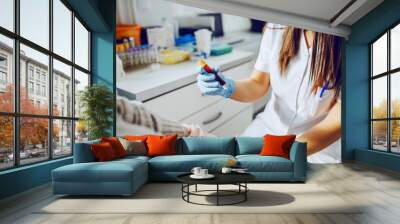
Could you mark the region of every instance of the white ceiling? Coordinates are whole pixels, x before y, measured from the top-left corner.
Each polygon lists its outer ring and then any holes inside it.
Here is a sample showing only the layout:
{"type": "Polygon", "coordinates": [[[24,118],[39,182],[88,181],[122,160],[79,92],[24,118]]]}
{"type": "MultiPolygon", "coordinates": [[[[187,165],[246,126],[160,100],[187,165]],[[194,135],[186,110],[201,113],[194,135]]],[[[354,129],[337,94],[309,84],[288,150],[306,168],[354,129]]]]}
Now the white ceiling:
{"type": "Polygon", "coordinates": [[[347,4],[352,0],[253,0],[249,1],[237,0],[227,0],[227,1],[239,3],[246,3],[246,4],[258,7],[267,8],[294,14],[316,18],[320,19],[329,20],[347,4]]]}
{"type": "Polygon", "coordinates": [[[302,28],[341,36],[348,37],[351,31],[350,26],[382,2],[384,0],[167,0],[174,2],[190,6],[197,7],[208,10],[241,16],[287,25],[294,26],[302,28]]]}

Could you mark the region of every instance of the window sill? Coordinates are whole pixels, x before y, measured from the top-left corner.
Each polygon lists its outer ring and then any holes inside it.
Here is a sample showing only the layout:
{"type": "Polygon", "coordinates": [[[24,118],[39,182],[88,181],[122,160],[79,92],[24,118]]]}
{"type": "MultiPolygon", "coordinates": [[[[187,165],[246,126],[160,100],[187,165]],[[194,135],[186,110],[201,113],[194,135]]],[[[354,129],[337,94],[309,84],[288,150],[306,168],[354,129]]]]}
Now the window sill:
{"type": "Polygon", "coordinates": [[[6,170],[0,171],[0,176],[3,175],[30,169],[46,165],[49,165],[55,163],[62,162],[68,160],[72,160],[73,156],[69,156],[65,157],[62,157],[62,158],[45,161],[32,164],[26,165],[20,167],[12,168],[6,170]]]}
{"type": "Polygon", "coordinates": [[[356,149],[355,152],[355,160],[376,166],[384,168],[390,170],[400,172],[400,166],[397,164],[400,164],[400,154],[392,153],[390,153],[382,151],[367,149],[363,148],[365,149],[356,149]]]}
{"type": "Polygon", "coordinates": [[[389,152],[373,148],[368,148],[370,149],[358,149],[361,150],[367,150],[372,152],[379,153],[391,156],[392,155],[396,156],[400,156],[400,153],[396,152],[389,152]]]}

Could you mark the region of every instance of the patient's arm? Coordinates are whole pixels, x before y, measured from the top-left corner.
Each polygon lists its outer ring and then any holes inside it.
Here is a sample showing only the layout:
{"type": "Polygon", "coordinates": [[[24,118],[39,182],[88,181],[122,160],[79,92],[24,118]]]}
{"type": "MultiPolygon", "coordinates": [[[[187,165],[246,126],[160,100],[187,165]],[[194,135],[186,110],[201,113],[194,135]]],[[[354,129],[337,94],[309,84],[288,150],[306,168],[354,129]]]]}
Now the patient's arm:
{"type": "Polygon", "coordinates": [[[302,142],[307,142],[307,154],[310,155],[318,152],[325,148],[336,141],[341,137],[341,103],[337,101],[328,114],[327,117],[310,129],[297,138],[296,140],[302,142]]]}
{"type": "Polygon", "coordinates": [[[168,119],[162,117],[147,109],[142,103],[135,101],[130,101],[124,98],[119,98],[117,101],[117,125],[118,123],[117,135],[120,136],[132,134],[158,134],[167,135],[190,136],[201,136],[210,135],[202,130],[198,125],[192,125],[182,124],[178,122],[168,119]]]}

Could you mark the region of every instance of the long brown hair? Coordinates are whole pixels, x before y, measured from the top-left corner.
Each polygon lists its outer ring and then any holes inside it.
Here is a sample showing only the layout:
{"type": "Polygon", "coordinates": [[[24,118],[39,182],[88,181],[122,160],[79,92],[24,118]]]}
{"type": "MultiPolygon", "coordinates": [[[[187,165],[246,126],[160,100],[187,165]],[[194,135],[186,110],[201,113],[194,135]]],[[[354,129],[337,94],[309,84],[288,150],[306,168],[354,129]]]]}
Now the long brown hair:
{"type": "MultiPolygon", "coordinates": [[[[333,89],[335,93],[335,102],[339,95],[341,87],[341,52],[342,38],[337,36],[316,32],[315,33],[314,38],[312,46],[313,46],[311,58],[311,65],[310,70],[311,72],[309,81],[312,83],[311,93],[316,94],[319,87],[324,87],[328,89],[333,89]]],[[[303,30],[298,28],[288,27],[284,30],[282,46],[280,51],[279,60],[280,70],[283,75],[286,71],[291,59],[297,55],[300,47],[300,41],[303,34],[303,30]]]]}

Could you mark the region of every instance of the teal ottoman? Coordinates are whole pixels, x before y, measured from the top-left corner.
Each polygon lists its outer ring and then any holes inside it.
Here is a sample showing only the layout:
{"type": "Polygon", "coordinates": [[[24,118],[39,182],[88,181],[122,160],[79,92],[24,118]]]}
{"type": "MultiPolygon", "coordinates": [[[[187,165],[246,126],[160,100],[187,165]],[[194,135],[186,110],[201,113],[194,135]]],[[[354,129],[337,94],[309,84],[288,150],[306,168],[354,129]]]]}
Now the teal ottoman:
{"type": "Polygon", "coordinates": [[[56,169],[52,171],[53,185],[53,193],[56,194],[79,195],[131,195],[137,191],[141,186],[147,182],[148,178],[148,168],[147,157],[137,157],[133,156],[118,160],[106,162],[100,162],[78,163],[67,165],[56,169]]]}

